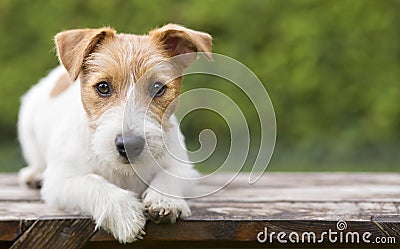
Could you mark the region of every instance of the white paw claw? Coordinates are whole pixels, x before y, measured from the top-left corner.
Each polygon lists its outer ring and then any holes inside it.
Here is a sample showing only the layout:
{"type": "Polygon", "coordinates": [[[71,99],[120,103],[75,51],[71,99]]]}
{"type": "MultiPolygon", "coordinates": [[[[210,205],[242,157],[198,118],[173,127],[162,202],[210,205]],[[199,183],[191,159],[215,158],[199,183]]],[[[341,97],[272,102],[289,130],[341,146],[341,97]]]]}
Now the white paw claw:
{"type": "Polygon", "coordinates": [[[168,197],[154,191],[149,191],[144,195],[143,202],[146,207],[146,215],[148,219],[155,223],[175,223],[178,218],[182,217],[186,217],[190,216],[190,209],[186,201],[183,199],[168,197]]]}

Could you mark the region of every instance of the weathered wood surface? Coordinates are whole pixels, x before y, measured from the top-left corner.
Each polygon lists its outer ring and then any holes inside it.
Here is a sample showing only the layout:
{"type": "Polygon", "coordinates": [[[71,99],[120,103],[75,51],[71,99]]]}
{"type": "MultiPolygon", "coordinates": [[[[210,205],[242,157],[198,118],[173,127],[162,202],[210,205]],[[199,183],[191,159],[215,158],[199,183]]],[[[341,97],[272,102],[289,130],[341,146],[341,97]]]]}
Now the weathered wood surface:
{"type": "MultiPolygon", "coordinates": [[[[283,232],[290,233],[315,232],[318,240],[321,233],[330,229],[339,232],[336,227],[338,220],[346,221],[347,227],[343,232],[371,233],[371,241],[377,237],[394,238],[396,243],[379,244],[375,243],[331,243],[325,239],[323,243],[287,244],[278,243],[276,234],[272,236],[273,242],[272,247],[294,247],[302,245],[308,247],[348,247],[397,248],[400,244],[400,174],[386,173],[267,173],[254,185],[248,185],[248,174],[242,174],[226,187],[213,195],[191,201],[193,215],[172,225],[148,223],[146,229],[147,234],[144,240],[135,243],[135,247],[161,246],[168,247],[266,247],[272,245],[257,243],[257,235],[267,227],[269,232],[283,232]]],[[[83,246],[97,248],[104,246],[122,247],[109,235],[103,231],[94,231],[95,226],[90,218],[52,208],[42,202],[38,191],[19,187],[15,174],[0,174],[0,246],[18,248],[51,248],[79,248],[83,246]]],[[[232,175],[217,174],[206,179],[203,186],[207,188],[219,185],[232,175]]]]}
{"type": "Polygon", "coordinates": [[[76,218],[72,219],[68,218],[55,219],[52,217],[47,218],[49,219],[42,218],[35,221],[15,242],[11,247],[13,249],[40,248],[81,248],[90,238],[94,232],[93,223],[90,219],[84,218],[76,218]]]}

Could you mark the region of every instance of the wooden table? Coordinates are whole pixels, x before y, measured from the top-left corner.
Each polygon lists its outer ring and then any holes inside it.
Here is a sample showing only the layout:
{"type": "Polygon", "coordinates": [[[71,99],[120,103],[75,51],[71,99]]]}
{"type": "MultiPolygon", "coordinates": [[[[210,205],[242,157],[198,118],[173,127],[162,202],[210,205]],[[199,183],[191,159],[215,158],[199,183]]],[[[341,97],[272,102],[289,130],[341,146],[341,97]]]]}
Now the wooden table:
{"type": "MultiPolygon", "coordinates": [[[[221,247],[225,248],[238,247],[312,247],[319,248],[323,247],[398,248],[400,244],[400,174],[391,173],[267,173],[254,185],[247,184],[248,174],[242,174],[222,190],[210,196],[191,201],[193,216],[173,224],[156,224],[148,223],[146,227],[147,234],[144,240],[122,246],[104,231],[94,231],[95,225],[89,217],[81,216],[51,208],[41,201],[38,191],[18,186],[16,174],[0,174],[0,247],[25,248],[154,248],[221,247]],[[329,229],[332,241],[336,236],[336,243],[329,241],[329,229]]],[[[218,185],[227,179],[229,175],[220,174],[209,178],[203,183],[207,186],[218,185]]]]}

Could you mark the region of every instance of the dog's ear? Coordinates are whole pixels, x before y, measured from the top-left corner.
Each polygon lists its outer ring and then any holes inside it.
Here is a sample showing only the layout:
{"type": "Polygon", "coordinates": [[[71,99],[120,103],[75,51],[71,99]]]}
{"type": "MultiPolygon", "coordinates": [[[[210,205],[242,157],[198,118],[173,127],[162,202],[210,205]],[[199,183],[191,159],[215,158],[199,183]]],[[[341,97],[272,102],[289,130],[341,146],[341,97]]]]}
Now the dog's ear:
{"type": "Polygon", "coordinates": [[[98,29],[81,29],[69,30],[58,33],[55,37],[55,41],[57,50],[58,57],[60,62],[67,70],[72,80],[76,80],[80,72],[82,64],[85,58],[93,52],[94,52],[95,48],[100,44],[107,38],[113,37],[115,35],[116,31],[110,28],[102,28],[98,29]]]}
{"type": "MultiPolygon", "coordinates": [[[[155,29],[149,32],[151,39],[155,42],[162,45],[164,49],[166,49],[168,53],[171,57],[183,54],[191,53],[196,52],[203,52],[207,58],[211,60],[212,37],[209,34],[189,29],[179,25],[173,24],[168,24],[160,28],[155,29]]],[[[189,66],[197,57],[197,55],[192,54],[189,56],[183,56],[180,61],[183,65],[185,67],[189,66]]]]}

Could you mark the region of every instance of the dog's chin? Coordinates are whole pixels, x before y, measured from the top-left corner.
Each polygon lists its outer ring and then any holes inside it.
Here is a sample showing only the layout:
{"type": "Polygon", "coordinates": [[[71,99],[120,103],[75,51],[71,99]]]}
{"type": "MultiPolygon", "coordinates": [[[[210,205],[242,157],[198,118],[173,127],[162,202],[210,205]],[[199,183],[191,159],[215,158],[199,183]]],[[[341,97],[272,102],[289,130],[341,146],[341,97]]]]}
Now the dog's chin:
{"type": "Polygon", "coordinates": [[[114,173],[122,175],[132,175],[136,174],[133,168],[133,165],[129,160],[121,158],[122,159],[120,159],[112,164],[111,163],[111,168],[114,173]]]}

